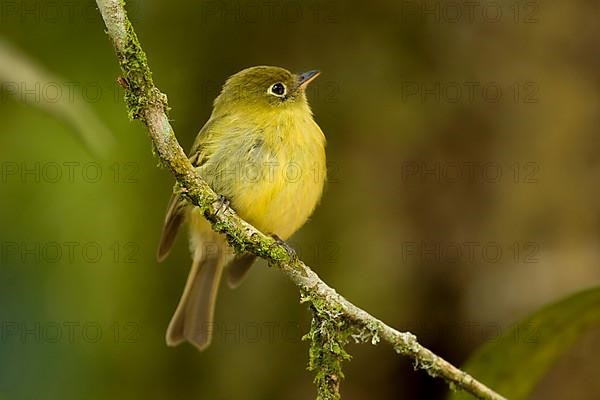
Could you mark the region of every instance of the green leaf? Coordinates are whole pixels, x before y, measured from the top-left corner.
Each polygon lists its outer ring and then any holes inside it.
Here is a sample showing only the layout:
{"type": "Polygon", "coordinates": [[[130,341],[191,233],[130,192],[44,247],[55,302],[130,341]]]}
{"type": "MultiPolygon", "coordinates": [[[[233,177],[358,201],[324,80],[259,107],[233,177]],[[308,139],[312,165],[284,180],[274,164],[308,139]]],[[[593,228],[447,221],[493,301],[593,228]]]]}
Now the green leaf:
{"type": "Polygon", "coordinates": [[[57,118],[71,125],[87,149],[96,157],[105,158],[109,153],[114,144],[114,138],[108,129],[101,121],[79,92],[74,92],[72,100],[67,96],[62,97],[57,101],[49,101],[43,97],[40,101],[26,101],[28,96],[18,96],[19,91],[25,88],[31,88],[40,87],[45,88],[66,80],[52,74],[41,65],[27,56],[4,40],[0,39],[0,82],[2,86],[1,91],[9,88],[12,95],[17,94],[16,99],[20,99],[51,114],[57,118]]]}
{"type": "MultiPolygon", "coordinates": [[[[510,330],[498,340],[481,346],[462,368],[498,393],[512,400],[526,399],[535,386],[560,356],[571,347],[578,338],[589,328],[600,323],[600,288],[594,288],[576,294],[543,308],[521,321],[511,326],[510,330]]],[[[471,399],[469,394],[462,392],[451,393],[450,400],[471,399]]]]}

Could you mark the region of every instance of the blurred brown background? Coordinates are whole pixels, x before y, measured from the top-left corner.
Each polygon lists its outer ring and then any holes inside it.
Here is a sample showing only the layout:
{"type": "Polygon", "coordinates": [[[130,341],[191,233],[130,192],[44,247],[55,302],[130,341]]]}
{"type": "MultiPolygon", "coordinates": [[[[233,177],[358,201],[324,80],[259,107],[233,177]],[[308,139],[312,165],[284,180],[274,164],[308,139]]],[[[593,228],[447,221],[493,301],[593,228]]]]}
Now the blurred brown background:
{"type": "MultiPolygon", "coordinates": [[[[159,87],[169,95],[172,122],[180,142],[187,149],[211,112],[211,102],[228,76],[250,65],[279,65],[297,72],[317,68],[324,72],[308,93],[316,118],[327,136],[330,180],[322,203],[311,220],[292,240],[302,258],[348,299],[396,327],[413,331],[427,347],[460,365],[478,345],[506,332],[515,322],[546,303],[600,282],[600,212],[597,205],[600,159],[598,155],[600,38],[597,2],[483,2],[470,6],[460,2],[230,1],[131,1],[128,7],[159,87]]],[[[116,79],[120,71],[94,2],[1,0],[0,7],[0,122],[0,245],[0,399],[55,398],[307,399],[313,396],[312,374],[306,370],[308,345],[299,338],[308,329],[309,315],[294,286],[281,274],[262,265],[255,267],[241,289],[221,291],[216,313],[217,333],[211,349],[201,354],[188,345],[172,349],[164,345],[164,331],[181,292],[190,262],[183,234],[167,263],[158,266],[153,257],[173,179],[154,159],[142,124],[129,122],[116,79]]],[[[446,396],[446,384],[414,369],[387,346],[351,345],[342,391],[344,399],[434,399],[446,396]]],[[[600,331],[587,334],[537,387],[534,399],[594,398],[600,387],[597,379],[600,331]]]]}

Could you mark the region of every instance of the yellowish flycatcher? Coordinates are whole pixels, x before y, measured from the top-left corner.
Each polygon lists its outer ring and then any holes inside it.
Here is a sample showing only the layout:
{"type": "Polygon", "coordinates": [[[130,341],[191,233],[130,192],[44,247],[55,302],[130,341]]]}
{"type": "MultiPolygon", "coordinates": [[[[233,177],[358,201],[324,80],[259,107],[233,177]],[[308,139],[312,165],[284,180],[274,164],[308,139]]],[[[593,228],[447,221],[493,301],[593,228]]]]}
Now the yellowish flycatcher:
{"type": "MultiPolygon", "coordinates": [[[[243,70],[228,79],[219,95],[215,100],[211,117],[198,134],[191,151],[190,160],[202,178],[245,220],[263,232],[285,240],[305,223],[320,200],[326,176],[325,155],[325,137],[313,118],[305,93],[306,86],[319,75],[318,70],[296,75],[280,67],[258,66],[243,70]]],[[[202,351],[210,344],[216,296],[223,270],[227,267],[230,287],[237,286],[256,258],[248,253],[234,255],[223,236],[214,232],[200,211],[185,201],[181,195],[173,194],[168,208],[156,258],[161,262],[168,255],[180,226],[185,219],[190,223],[190,245],[193,261],[184,291],[166,332],[166,341],[169,346],[175,346],[186,340],[202,351]]]]}

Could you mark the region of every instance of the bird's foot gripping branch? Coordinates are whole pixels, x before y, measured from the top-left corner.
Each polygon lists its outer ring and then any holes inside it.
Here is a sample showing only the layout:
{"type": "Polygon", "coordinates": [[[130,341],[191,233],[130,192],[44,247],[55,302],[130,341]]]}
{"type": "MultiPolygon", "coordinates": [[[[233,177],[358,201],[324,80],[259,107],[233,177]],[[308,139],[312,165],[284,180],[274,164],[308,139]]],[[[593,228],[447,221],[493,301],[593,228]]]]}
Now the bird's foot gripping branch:
{"type": "Polygon", "coordinates": [[[177,141],[166,114],[166,97],[155,87],[146,57],[125,11],[123,0],[96,0],[113,44],[125,79],[126,99],[130,117],[141,120],[147,127],[157,155],[163,165],[172,172],[185,197],[205,214],[216,231],[226,234],[231,244],[238,250],[243,250],[265,259],[284,273],[300,288],[303,301],[308,303],[313,313],[313,319],[310,331],[305,337],[310,343],[310,357],[309,368],[315,371],[319,399],[339,399],[339,385],[342,378],[341,362],[350,358],[344,347],[350,340],[367,341],[375,344],[380,340],[390,343],[397,352],[412,358],[416,367],[423,369],[434,377],[441,377],[454,388],[464,390],[481,399],[505,399],[488,387],[420,345],[412,334],[399,332],[348,301],[325,283],[307,266],[300,260],[291,258],[286,249],[272,238],[265,235],[241,219],[230,209],[217,213],[217,208],[213,206],[218,200],[218,196],[198,175],[177,141]]]}

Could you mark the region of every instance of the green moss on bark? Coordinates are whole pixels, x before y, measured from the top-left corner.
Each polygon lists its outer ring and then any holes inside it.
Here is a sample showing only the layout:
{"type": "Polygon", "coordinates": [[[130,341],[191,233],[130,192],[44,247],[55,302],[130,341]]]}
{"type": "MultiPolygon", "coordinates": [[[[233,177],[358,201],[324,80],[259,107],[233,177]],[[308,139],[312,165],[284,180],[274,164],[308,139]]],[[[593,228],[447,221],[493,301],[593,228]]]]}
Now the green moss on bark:
{"type": "Polygon", "coordinates": [[[302,298],[302,302],[309,302],[313,316],[310,330],[302,339],[310,341],[308,370],[316,372],[314,382],[317,387],[317,400],[340,400],[340,384],[344,376],[342,369],[342,362],[352,359],[350,355],[344,348],[352,336],[354,328],[350,321],[345,316],[340,308],[331,306],[321,298],[306,293],[302,298]]]}
{"type": "Polygon", "coordinates": [[[152,102],[162,104],[166,110],[168,109],[166,96],[155,88],[151,72],[148,65],[147,57],[140,44],[136,34],[129,20],[125,19],[126,33],[124,49],[118,53],[118,58],[120,66],[125,75],[125,100],[128,110],[128,114],[131,119],[143,119],[143,111],[152,102]]]}

